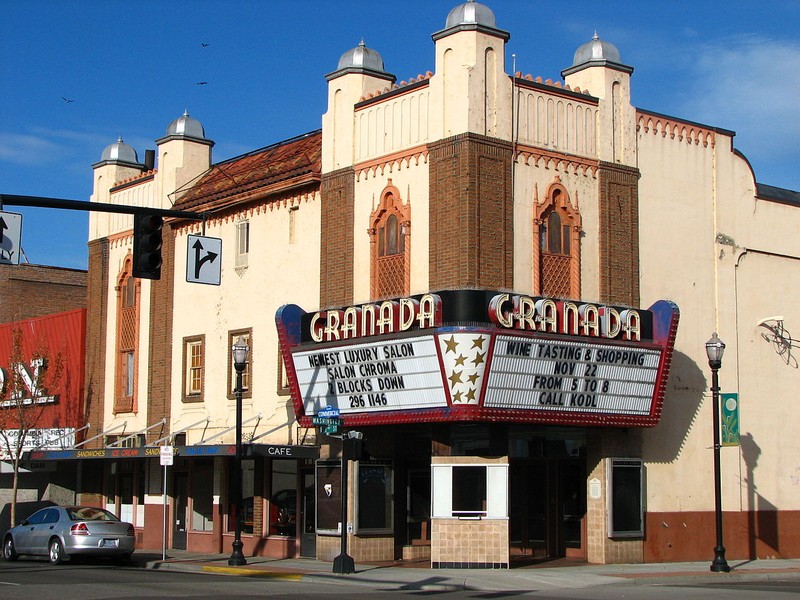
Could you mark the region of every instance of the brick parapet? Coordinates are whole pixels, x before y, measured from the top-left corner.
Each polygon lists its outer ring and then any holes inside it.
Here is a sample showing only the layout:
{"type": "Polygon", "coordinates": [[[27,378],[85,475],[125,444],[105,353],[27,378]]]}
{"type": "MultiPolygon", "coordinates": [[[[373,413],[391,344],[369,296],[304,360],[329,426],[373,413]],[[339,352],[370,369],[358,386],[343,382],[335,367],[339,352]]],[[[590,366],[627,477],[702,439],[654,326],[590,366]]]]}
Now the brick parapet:
{"type": "Polygon", "coordinates": [[[0,265],[0,323],[14,322],[87,307],[87,288],[88,272],[83,270],[28,264],[0,265]]]}

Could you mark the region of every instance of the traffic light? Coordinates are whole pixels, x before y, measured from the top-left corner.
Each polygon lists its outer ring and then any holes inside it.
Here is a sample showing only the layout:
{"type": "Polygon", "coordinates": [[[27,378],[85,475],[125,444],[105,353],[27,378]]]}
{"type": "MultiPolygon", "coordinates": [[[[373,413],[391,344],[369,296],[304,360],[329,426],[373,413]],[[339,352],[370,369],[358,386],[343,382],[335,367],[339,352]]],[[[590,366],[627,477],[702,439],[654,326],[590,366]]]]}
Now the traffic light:
{"type": "Polygon", "coordinates": [[[161,254],[163,218],[156,214],[145,212],[136,212],[134,216],[133,265],[132,273],[134,277],[159,280],[162,262],[161,254]]]}

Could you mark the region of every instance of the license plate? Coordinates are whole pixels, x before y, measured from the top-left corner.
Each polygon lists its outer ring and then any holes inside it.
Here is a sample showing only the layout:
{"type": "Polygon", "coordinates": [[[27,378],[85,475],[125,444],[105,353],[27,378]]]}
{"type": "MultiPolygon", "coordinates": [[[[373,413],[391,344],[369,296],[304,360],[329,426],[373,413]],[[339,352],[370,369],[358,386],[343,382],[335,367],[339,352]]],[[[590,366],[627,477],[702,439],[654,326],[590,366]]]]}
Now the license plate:
{"type": "Polygon", "coordinates": [[[100,545],[100,547],[106,547],[117,548],[119,544],[119,540],[117,539],[102,539],[100,545]]]}

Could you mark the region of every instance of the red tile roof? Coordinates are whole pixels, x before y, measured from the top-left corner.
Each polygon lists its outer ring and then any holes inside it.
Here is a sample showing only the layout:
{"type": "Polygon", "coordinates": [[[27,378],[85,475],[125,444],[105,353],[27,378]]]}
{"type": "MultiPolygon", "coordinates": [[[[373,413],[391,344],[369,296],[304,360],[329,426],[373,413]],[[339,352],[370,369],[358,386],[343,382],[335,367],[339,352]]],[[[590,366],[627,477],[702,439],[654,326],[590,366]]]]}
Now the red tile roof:
{"type": "Polygon", "coordinates": [[[314,184],[318,186],[321,178],[321,131],[317,130],[219,163],[214,165],[194,183],[187,184],[173,208],[177,210],[215,211],[240,203],[259,199],[300,186],[314,184]]]}

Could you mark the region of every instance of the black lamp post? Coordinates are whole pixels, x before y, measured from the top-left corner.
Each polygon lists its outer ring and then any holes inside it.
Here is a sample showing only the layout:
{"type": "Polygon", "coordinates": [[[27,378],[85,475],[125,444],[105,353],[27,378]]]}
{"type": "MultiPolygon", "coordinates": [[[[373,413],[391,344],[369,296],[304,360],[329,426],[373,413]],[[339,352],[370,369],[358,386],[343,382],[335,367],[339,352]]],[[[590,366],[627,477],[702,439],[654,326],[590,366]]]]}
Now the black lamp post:
{"type": "Polygon", "coordinates": [[[342,519],[340,543],[340,554],[334,558],[332,572],[342,574],[350,574],[355,573],[354,559],[347,554],[347,540],[348,536],[347,525],[348,511],[347,507],[348,469],[349,460],[358,460],[356,448],[363,438],[363,433],[358,431],[348,431],[342,438],[341,479],[341,497],[342,519]]]}
{"type": "Polygon", "coordinates": [[[713,405],[714,474],[715,485],[716,546],[714,550],[714,558],[710,567],[711,572],[731,572],[725,557],[725,548],[723,544],[723,535],[720,466],[720,416],[718,372],[721,366],[725,345],[715,332],[706,344],[706,349],[709,365],[712,371],[712,384],[711,388],[713,405]]]}
{"type": "Polygon", "coordinates": [[[229,566],[238,566],[248,564],[242,552],[243,544],[241,540],[242,523],[243,519],[242,510],[242,375],[246,366],[249,348],[244,337],[239,336],[232,347],[233,362],[236,373],[236,387],[235,391],[236,405],[236,421],[235,425],[236,431],[234,476],[233,489],[233,497],[235,508],[235,536],[232,546],[232,553],[228,561],[229,566]]]}

